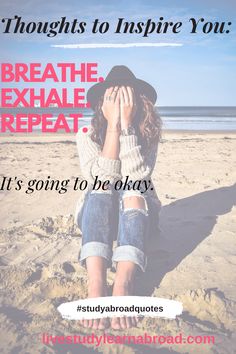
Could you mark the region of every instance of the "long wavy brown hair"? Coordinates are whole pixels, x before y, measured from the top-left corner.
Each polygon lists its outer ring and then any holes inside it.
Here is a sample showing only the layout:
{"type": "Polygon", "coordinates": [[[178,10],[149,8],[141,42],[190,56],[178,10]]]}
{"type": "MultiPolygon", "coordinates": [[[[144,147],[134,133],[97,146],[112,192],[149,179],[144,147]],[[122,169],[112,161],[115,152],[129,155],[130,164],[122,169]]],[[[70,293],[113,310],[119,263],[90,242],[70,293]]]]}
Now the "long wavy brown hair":
{"type": "MultiPolygon", "coordinates": [[[[153,104],[145,95],[141,94],[136,95],[136,113],[133,119],[132,124],[136,131],[138,138],[138,143],[142,146],[142,151],[146,152],[153,147],[157,145],[161,138],[162,121],[153,104]]],[[[91,139],[103,148],[105,138],[107,125],[107,121],[104,116],[102,111],[103,97],[102,95],[95,109],[91,124],[93,128],[91,139]]]]}

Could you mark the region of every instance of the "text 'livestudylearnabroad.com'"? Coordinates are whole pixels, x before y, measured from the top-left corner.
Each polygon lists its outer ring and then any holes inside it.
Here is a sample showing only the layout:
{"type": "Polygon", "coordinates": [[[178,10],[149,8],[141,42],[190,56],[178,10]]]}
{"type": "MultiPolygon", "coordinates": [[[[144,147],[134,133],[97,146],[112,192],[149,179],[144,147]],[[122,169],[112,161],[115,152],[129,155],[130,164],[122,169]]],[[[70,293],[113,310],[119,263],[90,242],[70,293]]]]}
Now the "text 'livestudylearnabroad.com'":
{"type": "Polygon", "coordinates": [[[185,344],[194,345],[211,345],[215,343],[215,337],[213,336],[200,335],[194,336],[189,335],[185,336],[181,333],[175,336],[154,335],[150,335],[146,333],[142,335],[110,335],[106,334],[100,335],[95,335],[94,333],[89,335],[75,335],[57,336],[51,335],[47,333],[42,333],[42,343],[46,345],[67,345],[71,344],[80,345],[92,345],[98,347],[102,345],[119,344],[139,344],[141,345],[145,344],[168,345],[181,345],[185,344]]]}

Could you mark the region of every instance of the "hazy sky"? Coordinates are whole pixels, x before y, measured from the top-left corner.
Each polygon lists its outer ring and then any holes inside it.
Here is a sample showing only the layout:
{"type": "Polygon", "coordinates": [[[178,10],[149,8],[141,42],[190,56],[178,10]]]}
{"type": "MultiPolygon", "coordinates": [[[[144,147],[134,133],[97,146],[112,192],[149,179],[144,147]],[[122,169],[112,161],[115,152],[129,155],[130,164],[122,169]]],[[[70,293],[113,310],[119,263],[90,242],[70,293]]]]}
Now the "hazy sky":
{"type": "Polygon", "coordinates": [[[87,23],[86,33],[61,35],[49,39],[45,34],[18,35],[2,34],[3,25],[0,21],[1,62],[69,62],[98,62],[101,76],[105,76],[114,65],[127,65],[137,76],[151,83],[156,89],[158,93],[158,105],[236,105],[236,31],[235,26],[236,4],[235,0],[227,0],[223,2],[218,0],[176,1],[172,0],[154,1],[147,0],[143,1],[136,0],[104,1],[57,0],[53,1],[34,0],[21,2],[16,0],[1,0],[0,7],[0,17],[22,16],[22,20],[29,21],[56,21],[65,15],[69,22],[76,18],[87,23]],[[166,21],[183,21],[183,28],[179,34],[151,34],[148,38],[144,38],[139,34],[114,34],[114,29],[118,18],[123,18],[127,21],[144,22],[150,19],[157,22],[162,15],[166,21]],[[158,47],[82,49],[54,48],[53,45],[58,45],[100,43],[131,43],[129,42],[146,43],[178,43],[183,45],[179,47],[158,47]],[[214,22],[219,21],[232,22],[229,34],[191,34],[189,20],[192,16],[197,19],[202,17],[208,21],[214,22]],[[92,21],[96,18],[110,23],[110,29],[105,35],[91,34],[92,21]]]}

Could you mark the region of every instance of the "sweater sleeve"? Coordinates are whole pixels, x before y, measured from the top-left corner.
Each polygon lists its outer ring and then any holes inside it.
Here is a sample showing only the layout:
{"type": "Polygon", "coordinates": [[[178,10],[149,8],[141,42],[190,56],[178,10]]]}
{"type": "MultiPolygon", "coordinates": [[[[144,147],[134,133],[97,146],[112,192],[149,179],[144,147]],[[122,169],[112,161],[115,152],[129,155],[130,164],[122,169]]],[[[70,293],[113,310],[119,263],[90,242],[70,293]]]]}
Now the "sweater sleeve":
{"type": "Polygon", "coordinates": [[[121,174],[123,177],[127,176],[131,179],[135,180],[139,180],[144,179],[150,177],[154,168],[156,162],[158,143],[150,150],[144,155],[142,154],[140,145],[138,145],[138,139],[136,135],[132,135],[124,136],[120,135],[120,155],[119,155],[121,162],[121,174]]]}
{"type": "Polygon", "coordinates": [[[109,180],[112,184],[115,180],[120,178],[120,160],[111,159],[101,156],[101,150],[100,146],[91,140],[92,129],[90,126],[85,134],[81,128],[76,135],[76,140],[81,170],[83,176],[88,182],[93,183],[95,176],[98,176],[98,179],[102,181],[109,180]]]}

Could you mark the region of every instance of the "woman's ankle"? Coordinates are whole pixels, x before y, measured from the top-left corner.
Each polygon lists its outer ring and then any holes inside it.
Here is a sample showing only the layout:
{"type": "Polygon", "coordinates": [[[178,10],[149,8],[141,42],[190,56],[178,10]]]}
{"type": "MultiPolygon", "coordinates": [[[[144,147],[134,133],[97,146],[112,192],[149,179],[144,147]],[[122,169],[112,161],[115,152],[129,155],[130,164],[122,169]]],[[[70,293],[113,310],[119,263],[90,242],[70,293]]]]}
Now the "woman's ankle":
{"type": "Polygon", "coordinates": [[[100,279],[89,279],[88,282],[88,296],[91,297],[95,297],[106,296],[107,292],[107,286],[106,279],[102,278],[100,279]]]}

